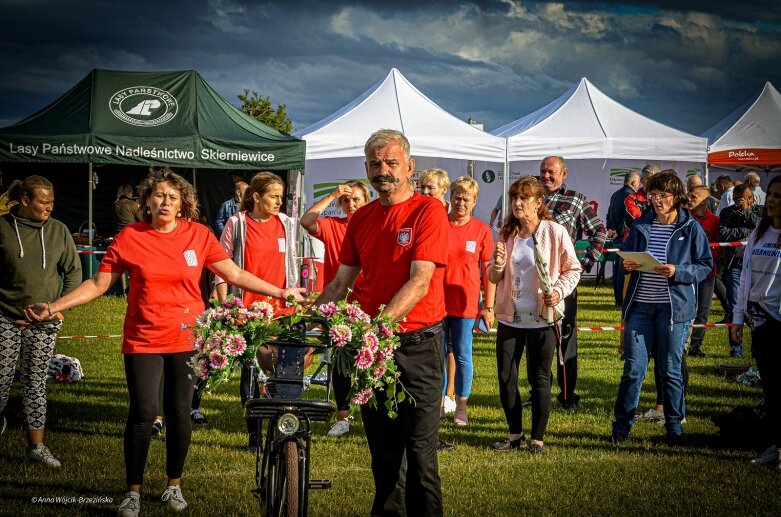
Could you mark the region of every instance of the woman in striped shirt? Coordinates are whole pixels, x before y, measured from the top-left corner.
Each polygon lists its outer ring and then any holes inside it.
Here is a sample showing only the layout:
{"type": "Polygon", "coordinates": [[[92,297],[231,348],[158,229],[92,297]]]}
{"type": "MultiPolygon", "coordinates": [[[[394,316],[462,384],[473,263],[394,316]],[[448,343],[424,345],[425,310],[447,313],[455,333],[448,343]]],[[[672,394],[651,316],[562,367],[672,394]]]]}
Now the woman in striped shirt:
{"type": "Polygon", "coordinates": [[[630,260],[624,260],[624,268],[631,276],[623,307],[625,323],[624,346],[625,363],[616,401],[612,437],[613,443],[623,442],[627,437],[633,424],[640,397],[640,389],[646,373],[651,350],[656,348],[664,394],[665,426],[668,444],[675,445],[681,443],[682,431],[681,425],[685,415],[682,369],[684,345],[690,323],[696,315],[697,284],[707,277],[712,268],[712,257],[704,230],[685,209],[687,198],[684,186],[674,170],[666,170],[648,180],[648,194],[653,210],[636,219],[622,247],[624,251],[649,252],[661,264],[649,270],[640,270],[640,263],[630,260]]]}

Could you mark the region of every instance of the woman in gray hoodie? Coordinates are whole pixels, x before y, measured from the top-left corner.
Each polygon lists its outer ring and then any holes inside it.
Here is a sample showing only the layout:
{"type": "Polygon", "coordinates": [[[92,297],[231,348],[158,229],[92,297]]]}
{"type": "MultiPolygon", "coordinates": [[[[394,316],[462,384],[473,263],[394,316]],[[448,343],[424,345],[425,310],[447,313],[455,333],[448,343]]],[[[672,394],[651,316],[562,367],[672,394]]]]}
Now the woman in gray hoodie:
{"type": "Polygon", "coordinates": [[[62,313],[52,314],[48,320],[32,323],[25,317],[24,308],[38,300],[53,300],[75,288],[82,280],[80,261],[74,242],[66,226],[59,221],[51,218],[54,202],[53,184],[41,176],[29,176],[22,181],[14,180],[8,191],[9,200],[18,202],[8,213],[0,217],[0,433],[6,428],[7,420],[2,414],[7,404],[18,357],[21,353],[21,379],[23,390],[24,425],[28,443],[28,459],[52,467],[60,467],[60,463],[43,443],[46,414],[46,380],[49,362],[54,351],[56,336],[62,325],[62,313]]]}

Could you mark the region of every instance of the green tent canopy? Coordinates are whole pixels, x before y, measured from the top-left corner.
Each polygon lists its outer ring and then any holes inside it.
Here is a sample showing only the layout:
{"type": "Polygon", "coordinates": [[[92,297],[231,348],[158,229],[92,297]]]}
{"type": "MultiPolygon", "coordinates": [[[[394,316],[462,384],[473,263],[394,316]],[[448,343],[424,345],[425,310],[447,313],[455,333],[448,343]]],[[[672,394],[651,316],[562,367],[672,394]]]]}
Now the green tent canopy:
{"type": "Polygon", "coordinates": [[[57,163],[96,163],[130,165],[162,164],[177,167],[270,170],[304,170],[305,142],[278,131],[248,116],[219,96],[196,71],[168,72],[138,72],[93,70],[67,93],[39,112],[13,125],[0,129],[0,162],[57,163]]]}

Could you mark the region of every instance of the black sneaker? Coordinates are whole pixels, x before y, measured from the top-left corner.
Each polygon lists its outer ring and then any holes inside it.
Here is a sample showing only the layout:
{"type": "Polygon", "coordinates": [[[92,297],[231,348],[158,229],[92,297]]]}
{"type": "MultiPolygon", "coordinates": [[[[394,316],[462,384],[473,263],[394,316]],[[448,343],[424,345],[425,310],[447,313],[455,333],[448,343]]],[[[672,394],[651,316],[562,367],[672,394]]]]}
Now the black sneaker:
{"type": "Polygon", "coordinates": [[[691,357],[706,357],[707,355],[698,347],[691,347],[688,352],[687,355],[691,357]]]}
{"type": "Polygon", "coordinates": [[[531,443],[528,448],[528,453],[532,455],[542,455],[544,452],[544,446],[540,444],[532,443],[531,443]]]}
{"type": "Polygon", "coordinates": [[[450,452],[455,450],[456,446],[453,444],[451,444],[438,440],[437,451],[441,451],[450,452]]]}
{"type": "Polygon", "coordinates": [[[618,445],[623,442],[627,440],[627,435],[617,432],[613,432],[611,436],[611,443],[614,445],[618,445]]]}
{"type": "Polygon", "coordinates": [[[193,424],[202,426],[208,424],[208,419],[201,413],[199,409],[195,409],[191,411],[190,417],[191,415],[191,420],[193,424]]]}
{"type": "Polygon", "coordinates": [[[492,450],[498,452],[504,452],[513,449],[521,448],[526,446],[526,442],[524,434],[521,437],[514,440],[507,438],[496,442],[491,445],[492,450]]]}
{"type": "Polygon", "coordinates": [[[665,440],[668,446],[673,447],[684,445],[684,439],[682,434],[671,433],[666,435],[666,439],[665,440]]]}

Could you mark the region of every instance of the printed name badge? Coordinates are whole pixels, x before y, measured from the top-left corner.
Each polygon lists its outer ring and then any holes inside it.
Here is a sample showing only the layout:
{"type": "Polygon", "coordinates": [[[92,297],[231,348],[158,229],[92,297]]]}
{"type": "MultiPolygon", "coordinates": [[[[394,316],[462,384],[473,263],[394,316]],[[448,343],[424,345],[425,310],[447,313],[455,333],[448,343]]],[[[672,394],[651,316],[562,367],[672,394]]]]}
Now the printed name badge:
{"type": "Polygon", "coordinates": [[[285,238],[278,238],[278,250],[280,253],[284,253],[286,248],[286,242],[285,238]]]}
{"type": "Polygon", "coordinates": [[[185,250],[183,254],[186,262],[188,266],[193,267],[198,267],[198,261],[197,256],[195,250],[189,249],[191,250],[185,250]]]}
{"type": "Polygon", "coordinates": [[[475,253],[476,251],[476,241],[466,241],[466,251],[470,253],[475,253]]]}

